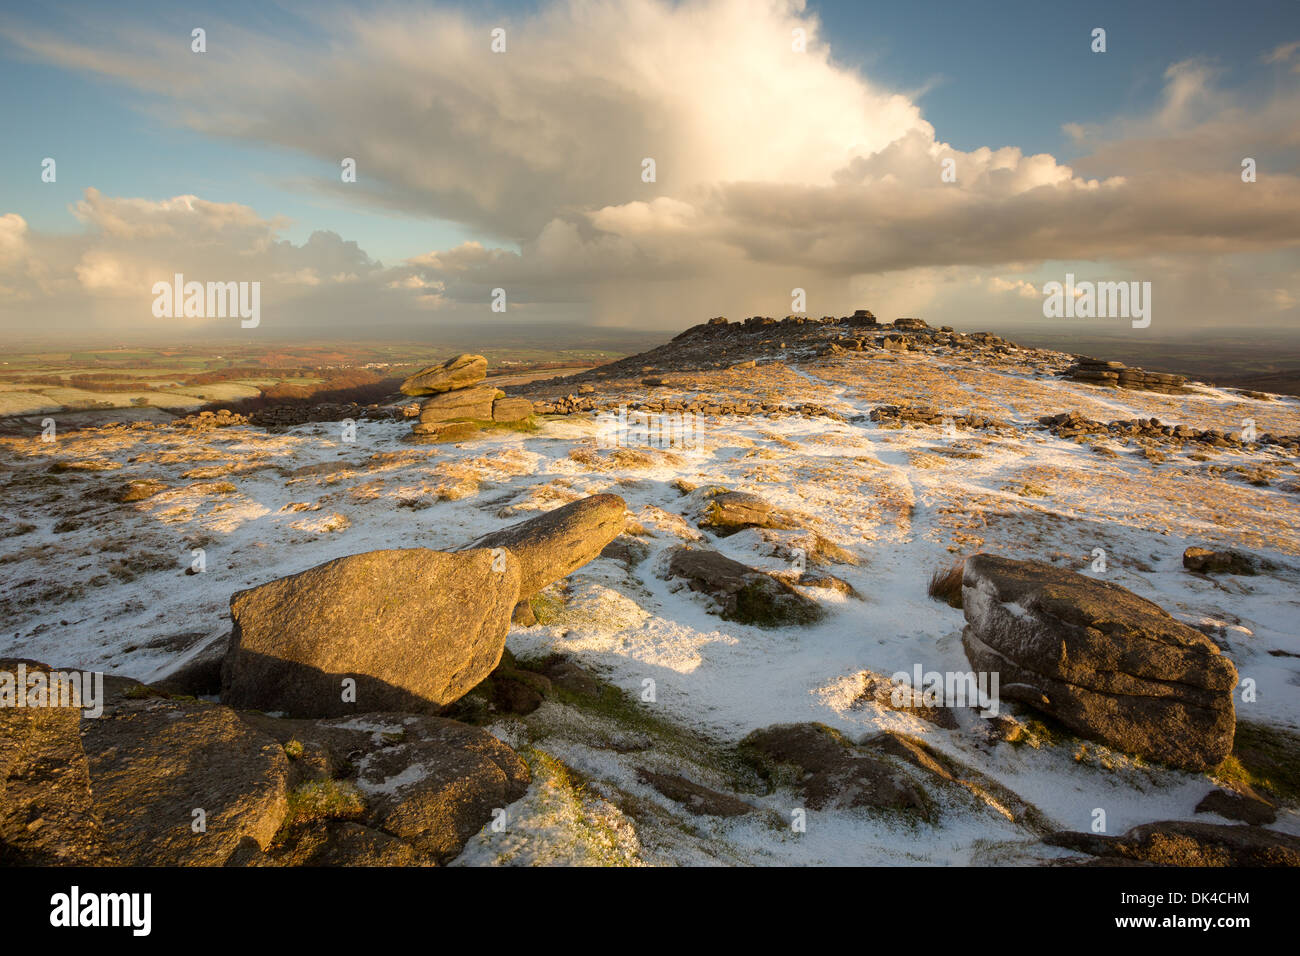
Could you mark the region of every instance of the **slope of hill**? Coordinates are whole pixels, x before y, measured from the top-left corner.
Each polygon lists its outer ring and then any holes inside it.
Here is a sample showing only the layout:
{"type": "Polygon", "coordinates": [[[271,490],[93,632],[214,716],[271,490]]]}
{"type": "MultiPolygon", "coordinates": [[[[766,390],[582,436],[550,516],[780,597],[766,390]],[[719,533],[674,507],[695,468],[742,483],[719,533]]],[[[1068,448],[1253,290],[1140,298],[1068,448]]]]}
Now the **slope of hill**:
{"type": "MultiPolygon", "coordinates": [[[[1237,702],[1238,740],[1300,740],[1300,637],[1295,626],[1300,578],[1300,399],[1251,397],[1191,382],[1182,395],[1095,386],[1062,378],[1071,356],[1017,346],[995,336],[821,322],[698,325],[660,348],[577,375],[513,386],[542,412],[536,430],[494,429],[454,444],[410,445],[401,421],[361,421],[351,442],[337,422],[270,431],[249,426],[195,429],[146,423],[85,429],[56,438],[3,438],[5,495],[0,540],[8,655],[155,680],[226,637],[230,593],[347,554],[387,547],[455,548],[505,524],[584,496],[612,490],[628,502],[629,527],[602,556],[541,594],[536,626],[511,628],[509,651],[554,676],[554,694],[526,715],[468,697],[456,716],[480,723],[526,758],[535,780],[501,831],[484,828],[457,863],[1048,863],[1076,857],[1041,840],[1051,830],[1089,831],[1102,808],[1111,834],[1154,820],[1212,820],[1195,808],[1228,767],[1207,774],[1164,768],[1081,738],[1013,704],[995,721],[964,710],[949,721],[882,703],[872,689],[882,674],[969,671],[961,640],[963,612],[927,596],[929,576],[978,551],[1041,560],[1121,584],[1210,636],[1257,692],[1237,702]],[[964,786],[927,788],[929,811],[918,818],[854,807],[809,809],[792,780],[762,777],[740,743],[756,729],[816,721],[855,741],[888,731],[922,743],[964,786]],[[783,576],[822,612],[820,621],[764,626],[724,619],[709,599],[670,576],[667,563],[683,543],[783,576]],[[1187,546],[1247,549],[1262,571],[1252,576],[1191,574],[1181,561],[1187,546]],[[747,492],[783,519],[721,527],[715,507],[720,492],[747,492]],[[713,801],[718,813],[683,812],[713,801]]],[[[1276,830],[1300,835],[1300,819],[1282,774],[1276,830]]]]}

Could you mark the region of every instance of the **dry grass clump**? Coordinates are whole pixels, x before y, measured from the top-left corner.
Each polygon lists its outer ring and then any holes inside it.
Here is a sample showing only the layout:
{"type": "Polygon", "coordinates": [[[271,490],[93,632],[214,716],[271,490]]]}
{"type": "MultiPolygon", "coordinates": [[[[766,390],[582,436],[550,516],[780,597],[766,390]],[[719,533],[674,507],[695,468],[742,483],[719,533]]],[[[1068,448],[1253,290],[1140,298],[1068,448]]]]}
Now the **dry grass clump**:
{"type": "Polygon", "coordinates": [[[962,587],[964,560],[944,569],[938,569],[931,574],[927,588],[927,594],[931,599],[943,602],[956,609],[962,609],[962,587]]]}

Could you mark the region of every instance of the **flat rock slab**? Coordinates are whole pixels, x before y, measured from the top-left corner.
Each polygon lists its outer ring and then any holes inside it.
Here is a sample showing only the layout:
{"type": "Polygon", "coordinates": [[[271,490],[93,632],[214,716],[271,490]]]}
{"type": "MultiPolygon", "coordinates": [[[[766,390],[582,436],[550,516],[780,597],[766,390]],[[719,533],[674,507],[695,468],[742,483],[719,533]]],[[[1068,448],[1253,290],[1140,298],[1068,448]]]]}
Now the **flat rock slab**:
{"type": "Polygon", "coordinates": [[[506,549],[517,558],[521,569],[519,598],[530,598],[551,583],[562,578],[594,559],[624,529],[626,504],[619,495],[599,494],[572,502],[533,518],[485,536],[469,546],[473,548],[506,549]]]}
{"type": "Polygon", "coordinates": [[[982,554],[966,559],[963,575],[964,649],[975,670],[1000,674],[1000,697],[1023,702],[1054,717],[1079,734],[1173,766],[1199,771],[1217,766],[1231,751],[1235,725],[1232,692],[1237,682],[1236,669],[1207,636],[1169,616],[1163,609],[1119,586],[1049,565],[982,554]]]}
{"type": "Polygon", "coordinates": [[[339,716],[369,711],[432,712],[456,701],[490,673],[501,657],[512,611],[519,598],[521,564],[508,551],[480,549],[449,553],[416,548],[375,551],[342,558],[231,596],[231,613],[234,624],[230,648],[223,667],[222,700],[232,706],[303,716],[339,716]],[[345,699],[345,678],[356,682],[353,700],[345,699]]]}
{"type": "Polygon", "coordinates": [[[439,365],[431,366],[412,375],[403,382],[400,389],[403,394],[415,396],[443,393],[475,385],[486,377],[487,361],[482,355],[461,354],[439,365]]]}

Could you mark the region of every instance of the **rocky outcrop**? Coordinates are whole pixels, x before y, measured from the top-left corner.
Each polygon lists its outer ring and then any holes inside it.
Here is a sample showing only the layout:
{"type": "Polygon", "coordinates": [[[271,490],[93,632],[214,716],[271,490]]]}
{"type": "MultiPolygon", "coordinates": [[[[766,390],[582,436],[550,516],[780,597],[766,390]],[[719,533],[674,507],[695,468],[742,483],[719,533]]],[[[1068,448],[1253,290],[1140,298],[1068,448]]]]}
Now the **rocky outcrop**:
{"type": "Polygon", "coordinates": [[[531,778],[526,765],[510,748],[484,730],[437,717],[376,713],[345,720],[281,720],[252,714],[248,719],[299,755],[295,760],[295,793],[307,793],[311,787],[343,787],[356,794],[353,824],[369,830],[321,835],[327,821],[308,813],[289,821],[279,841],[286,845],[267,854],[248,853],[239,861],[251,865],[302,863],[303,845],[327,847],[342,862],[356,864],[375,854],[394,862],[426,860],[442,863],[459,854],[468,840],[526,791],[531,778]]]}
{"type": "Polygon", "coordinates": [[[506,549],[518,560],[521,571],[519,599],[526,599],[595,558],[624,529],[626,504],[621,497],[611,494],[599,494],[580,499],[538,516],[484,536],[467,547],[473,548],[506,549]]]}
{"type": "Polygon", "coordinates": [[[1205,635],[1174,619],[1156,605],[1118,586],[1046,564],[979,554],[965,560],[961,600],[967,623],[962,636],[966,654],[976,671],[1000,673],[1000,694],[1052,715],[1078,734],[1177,767],[1203,771],[1220,763],[1231,751],[1235,722],[1232,693],[1238,679],[1233,665],[1205,635]]]}
{"type": "Polygon", "coordinates": [[[406,440],[418,443],[439,443],[464,440],[477,434],[486,423],[515,423],[529,418],[534,412],[533,402],[524,397],[507,397],[503,391],[493,386],[479,384],[486,376],[487,362],[482,356],[461,355],[441,365],[426,369],[406,380],[402,387],[403,392],[410,395],[432,395],[417,406],[418,421],[413,424],[411,436],[406,440]]]}
{"type": "Polygon", "coordinates": [[[1168,373],[1152,372],[1137,368],[1130,368],[1120,362],[1100,360],[1084,356],[1078,356],[1075,363],[1065,370],[1064,377],[1091,384],[1176,394],[1184,393],[1185,376],[1168,373]]]}
{"type": "Polygon", "coordinates": [[[487,361],[482,355],[461,354],[439,365],[428,367],[408,377],[400,387],[401,393],[411,396],[432,395],[469,387],[475,385],[486,377],[487,361]]]}
{"type": "Polygon", "coordinates": [[[1043,839],[1048,845],[1067,848],[1120,863],[1134,862],[1166,866],[1205,867],[1249,867],[1300,866],[1300,838],[1255,826],[1220,825],[1185,821],[1163,821],[1136,826],[1119,837],[1069,831],[1052,834],[1043,839]]]}
{"type": "Polygon", "coordinates": [[[819,620],[825,614],[818,604],[797,592],[789,585],[766,573],[733,560],[715,551],[680,546],[670,550],[665,567],[665,577],[680,579],[693,591],[707,595],[713,599],[722,619],[764,627],[776,627],[794,624],[808,624],[819,620]]]}
{"type": "Polygon", "coordinates": [[[500,659],[511,614],[520,594],[521,564],[508,551],[481,549],[450,553],[415,548],[374,551],[333,560],[309,570],[234,594],[230,603],[234,628],[222,675],[222,701],[233,706],[285,712],[297,716],[336,716],[378,710],[429,712],[454,702],[488,675],[500,659]]]}

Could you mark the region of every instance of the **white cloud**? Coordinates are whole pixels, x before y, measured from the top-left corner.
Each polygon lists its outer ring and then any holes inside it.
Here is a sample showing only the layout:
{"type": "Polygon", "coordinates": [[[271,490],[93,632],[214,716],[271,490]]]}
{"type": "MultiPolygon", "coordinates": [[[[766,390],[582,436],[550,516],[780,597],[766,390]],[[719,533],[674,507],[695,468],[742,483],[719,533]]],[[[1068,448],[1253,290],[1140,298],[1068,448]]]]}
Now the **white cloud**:
{"type": "MultiPolygon", "coordinates": [[[[329,321],[362,300],[337,295],[341,284],[399,317],[408,308],[477,309],[501,286],[514,304],[568,303],[595,321],[676,326],[718,311],[784,313],[794,285],[808,290],[810,311],[837,314],[887,295],[910,313],[949,294],[1030,297],[1016,273],[1045,260],[1143,260],[1166,255],[1201,264],[1211,257],[1291,251],[1300,240],[1299,90],[1283,85],[1267,103],[1242,102],[1218,88],[1216,71],[1195,59],[1171,65],[1157,109],[1103,124],[1062,123],[1081,155],[1070,163],[1010,146],[959,150],[941,140],[914,100],[836,63],[818,23],[799,0],[574,0],[550,5],[533,17],[484,20],[460,11],[379,8],[360,15],[322,11],[315,26],[331,34],[329,56],[270,35],[224,28],[203,58],[135,23],[115,44],[86,44],[25,30],[8,36],[42,58],[125,81],[172,104],[177,121],[210,135],[290,149],[336,166],[340,156],[356,157],[360,178],[347,195],[375,204],[462,223],[491,240],[425,252],[387,270],[335,233],[318,232],[300,247],[281,239],[286,223],[243,207],[184,195],[160,201],[105,197],[91,189],[73,209],[87,233],[31,255],[32,237],[0,218],[0,279],[10,288],[126,296],[146,273],[171,270],[267,281],[269,301],[302,303],[294,322],[329,321]],[[1261,181],[1243,185],[1235,172],[1244,150],[1261,159],[1261,181]],[[508,53],[489,51],[489,27],[507,27],[508,53]],[[790,50],[796,25],[809,34],[807,52],[790,50]],[[657,183],[640,180],[645,157],[656,159],[657,183]],[[943,179],[944,160],[952,160],[955,183],[943,179]]],[[[1279,63],[1296,54],[1284,44],[1265,58],[1279,63]]]]}

